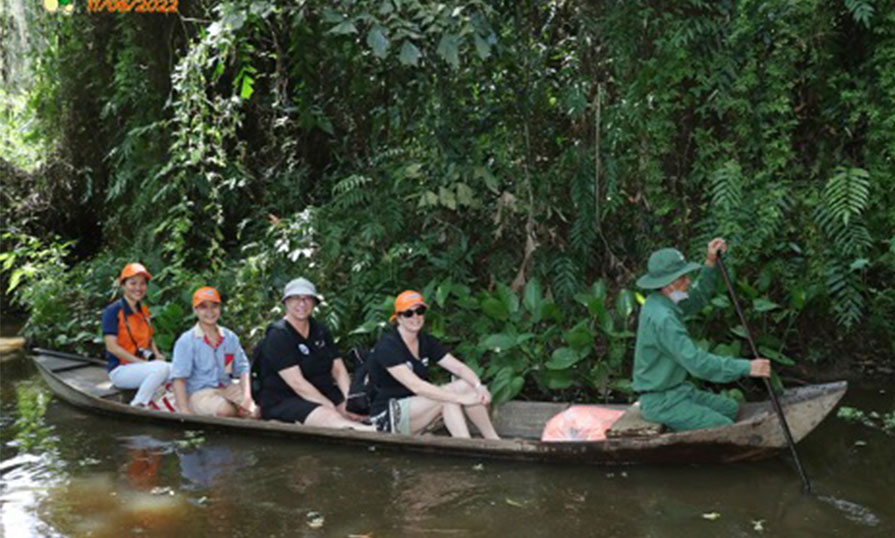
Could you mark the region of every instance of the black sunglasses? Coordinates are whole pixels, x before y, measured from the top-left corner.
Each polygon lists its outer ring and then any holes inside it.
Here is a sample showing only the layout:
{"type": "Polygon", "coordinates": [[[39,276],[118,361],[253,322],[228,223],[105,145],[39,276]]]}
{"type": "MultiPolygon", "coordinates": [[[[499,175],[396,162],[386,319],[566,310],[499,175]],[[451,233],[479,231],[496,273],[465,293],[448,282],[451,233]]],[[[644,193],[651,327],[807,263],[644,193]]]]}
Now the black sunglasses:
{"type": "Polygon", "coordinates": [[[411,318],[415,314],[422,316],[426,313],[427,309],[425,306],[418,306],[417,308],[413,309],[406,310],[399,313],[402,316],[406,318],[411,318]]]}

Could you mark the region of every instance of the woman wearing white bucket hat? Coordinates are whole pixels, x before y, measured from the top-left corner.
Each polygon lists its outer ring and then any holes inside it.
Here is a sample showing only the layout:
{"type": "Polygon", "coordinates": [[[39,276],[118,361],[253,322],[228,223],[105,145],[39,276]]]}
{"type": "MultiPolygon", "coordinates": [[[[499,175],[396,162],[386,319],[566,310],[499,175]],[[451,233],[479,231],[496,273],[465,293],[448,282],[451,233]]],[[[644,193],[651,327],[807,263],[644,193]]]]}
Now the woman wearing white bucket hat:
{"type": "Polygon", "coordinates": [[[296,278],[285,286],[282,301],[286,311],[284,318],[272,324],[262,342],[260,371],[261,383],[260,405],[263,418],[299,423],[314,426],[374,431],[373,427],[360,423],[358,417],[345,411],[345,402],[350,383],[350,379],[339,352],[325,326],[312,318],[312,312],[320,300],[315,285],[305,278],[296,278]]]}

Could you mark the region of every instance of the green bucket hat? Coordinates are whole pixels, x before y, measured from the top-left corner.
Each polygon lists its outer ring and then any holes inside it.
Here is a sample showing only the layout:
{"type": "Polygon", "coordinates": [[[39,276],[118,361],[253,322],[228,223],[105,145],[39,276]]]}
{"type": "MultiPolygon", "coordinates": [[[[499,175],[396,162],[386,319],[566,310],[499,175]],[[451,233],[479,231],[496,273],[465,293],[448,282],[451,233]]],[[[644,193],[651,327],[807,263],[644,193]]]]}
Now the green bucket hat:
{"type": "Polygon", "coordinates": [[[652,253],[648,262],[648,273],[640,277],[636,282],[639,287],[646,289],[658,289],[668,285],[681,276],[687,273],[700,269],[701,265],[694,262],[687,262],[679,250],[672,248],[663,248],[652,253]]]}

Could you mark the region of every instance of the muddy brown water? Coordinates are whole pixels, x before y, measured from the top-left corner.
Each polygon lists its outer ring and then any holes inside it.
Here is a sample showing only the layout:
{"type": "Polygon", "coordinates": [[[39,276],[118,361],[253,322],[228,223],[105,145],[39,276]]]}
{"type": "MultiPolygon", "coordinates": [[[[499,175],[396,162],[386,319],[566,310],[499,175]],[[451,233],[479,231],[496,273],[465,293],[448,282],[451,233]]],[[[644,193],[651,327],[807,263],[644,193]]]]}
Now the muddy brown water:
{"type": "MultiPolygon", "coordinates": [[[[27,447],[21,443],[29,414],[17,400],[49,393],[29,359],[21,352],[0,366],[0,536],[137,537],[201,536],[206,537],[381,537],[426,536],[600,537],[799,536],[889,537],[895,535],[895,438],[831,416],[798,447],[818,496],[801,495],[799,477],[786,455],[763,462],[728,465],[640,466],[610,467],[513,463],[367,450],[245,434],[189,430],[134,423],[81,411],[52,397],[27,447]]],[[[851,387],[843,404],[880,411],[895,409],[895,388],[851,387]]]]}

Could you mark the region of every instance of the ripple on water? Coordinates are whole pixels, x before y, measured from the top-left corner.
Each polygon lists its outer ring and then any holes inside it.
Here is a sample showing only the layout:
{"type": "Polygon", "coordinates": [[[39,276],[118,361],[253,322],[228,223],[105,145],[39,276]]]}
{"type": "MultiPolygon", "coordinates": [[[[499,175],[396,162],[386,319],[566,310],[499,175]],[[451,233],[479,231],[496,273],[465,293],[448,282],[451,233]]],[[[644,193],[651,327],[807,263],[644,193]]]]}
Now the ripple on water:
{"type": "Polygon", "coordinates": [[[872,527],[877,526],[880,522],[879,518],[869,509],[859,504],[830,496],[819,496],[818,499],[831,505],[843,512],[846,518],[853,522],[872,527]]]}
{"type": "Polygon", "coordinates": [[[2,485],[0,489],[0,531],[6,530],[6,536],[31,536],[46,535],[43,522],[34,516],[34,511],[46,489],[54,484],[60,483],[62,479],[58,472],[58,466],[48,454],[42,456],[24,453],[0,462],[0,475],[2,475],[2,485]]]}

